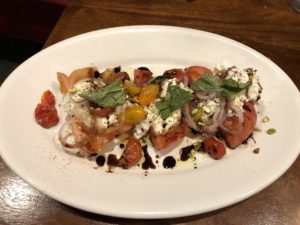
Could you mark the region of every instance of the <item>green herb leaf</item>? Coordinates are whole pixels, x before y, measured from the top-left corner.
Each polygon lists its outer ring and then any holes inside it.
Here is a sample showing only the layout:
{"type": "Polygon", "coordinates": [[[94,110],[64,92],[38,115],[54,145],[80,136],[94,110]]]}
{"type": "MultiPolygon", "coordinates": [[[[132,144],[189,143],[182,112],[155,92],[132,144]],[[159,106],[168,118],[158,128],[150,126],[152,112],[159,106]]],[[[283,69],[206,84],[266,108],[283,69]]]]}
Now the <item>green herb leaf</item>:
{"type": "Polygon", "coordinates": [[[249,81],[245,83],[239,83],[236,81],[232,79],[227,79],[222,82],[219,78],[219,77],[212,75],[207,74],[209,73],[205,73],[197,80],[191,83],[191,89],[196,90],[207,92],[219,92],[224,96],[226,97],[230,97],[239,93],[243,90],[247,88],[251,85],[251,81],[249,81]]]}
{"type": "Polygon", "coordinates": [[[121,79],[117,79],[111,84],[93,92],[85,93],[80,94],[80,96],[102,107],[114,107],[125,104],[125,92],[124,92],[122,84],[121,79]]]}
{"type": "Polygon", "coordinates": [[[191,88],[192,90],[209,91],[220,91],[220,87],[222,83],[220,79],[216,76],[210,75],[206,72],[204,72],[201,77],[197,80],[193,82],[192,81],[191,88]]]}
{"type": "Polygon", "coordinates": [[[249,81],[245,83],[239,83],[236,81],[230,78],[223,81],[221,88],[221,94],[226,97],[230,97],[231,96],[236,95],[242,91],[243,90],[250,86],[252,82],[250,81],[249,81]]]}
{"type": "Polygon", "coordinates": [[[161,118],[165,120],[166,119],[175,111],[180,108],[184,105],[192,98],[192,94],[189,92],[177,86],[171,85],[170,84],[168,88],[168,92],[170,95],[170,99],[161,101],[156,103],[155,104],[159,111],[161,118]]]}
{"type": "Polygon", "coordinates": [[[163,80],[167,79],[171,79],[172,77],[168,75],[160,75],[162,76],[158,76],[154,77],[147,82],[150,84],[160,84],[163,80]]]}

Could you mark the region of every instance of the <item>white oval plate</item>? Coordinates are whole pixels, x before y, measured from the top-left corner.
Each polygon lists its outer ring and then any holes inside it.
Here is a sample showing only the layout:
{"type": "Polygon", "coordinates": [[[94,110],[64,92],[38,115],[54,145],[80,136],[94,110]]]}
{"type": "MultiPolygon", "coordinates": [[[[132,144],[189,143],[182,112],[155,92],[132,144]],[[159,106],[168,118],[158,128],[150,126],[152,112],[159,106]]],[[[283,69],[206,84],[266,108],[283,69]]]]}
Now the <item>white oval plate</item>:
{"type": "Polygon", "coordinates": [[[101,30],[80,35],[58,43],[33,56],[16,69],[2,85],[0,93],[0,144],[1,156],[13,171],[38,190],[55,199],[71,206],[91,212],[113,216],[132,218],[165,218],[185,216],[211,211],[240,201],[258,192],[273,182],[289,168],[299,154],[300,146],[300,95],[295,85],[281,69],[268,59],[254,50],[240,43],[218,35],[192,29],[162,26],[134,26],[101,30]],[[192,165],[169,170],[160,168],[150,171],[147,177],[141,169],[125,170],[117,170],[113,173],[108,173],[101,169],[93,169],[96,163],[64,153],[56,141],[58,126],[49,130],[41,128],[34,120],[33,111],[44,90],[49,89],[59,96],[56,71],[68,73],[77,68],[93,65],[103,68],[120,65],[133,66],[144,65],[158,72],[168,68],[192,65],[203,65],[211,68],[225,59],[233,63],[239,68],[253,67],[258,70],[263,88],[258,125],[263,131],[253,134],[257,143],[252,142],[228,154],[220,161],[214,161],[204,157],[198,163],[198,169],[194,169],[192,165]],[[277,133],[273,135],[266,135],[267,128],[276,128],[277,133]],[[267,114],[270,118],[270,123],[261,123],[261,118],[267,114]],[[253,149],[260,147],[260,154],[253,154],[253,149]]]}

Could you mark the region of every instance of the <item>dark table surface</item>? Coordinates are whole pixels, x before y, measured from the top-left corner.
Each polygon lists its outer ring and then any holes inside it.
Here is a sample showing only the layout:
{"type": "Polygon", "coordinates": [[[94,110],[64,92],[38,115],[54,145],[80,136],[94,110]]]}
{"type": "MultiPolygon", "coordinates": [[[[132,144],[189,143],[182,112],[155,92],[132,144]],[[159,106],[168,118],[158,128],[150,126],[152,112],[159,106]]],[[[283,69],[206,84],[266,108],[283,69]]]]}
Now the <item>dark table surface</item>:
{"type": "MultiPolygon", "coordinates": [[[[111,27],[129,25],[171,25],[187,27],[216,33],[239,41],[257,50],[272,60],[287,73],[299,89],[300,85],[300,15],[289,6],[287,0],[227,0],[223,1],[201,0],[114,0],[110,1],[100,0],[73,0],[65,10],[46,42],[45,47],[75,35],[94,30],[111,27]]],[[[35,190],[12,172],[0,158],[0,224],[208,224],[232,224],[255,225],[262,224],[279,225],[286,224],[293,225],[300,224],[300,157],[296,161],[284,175],[264,190],[248,199],[229,207],[208,213],[189,217],[161,220],[133,220],[107,217],[77,210],[57,202],[35,190]]]]}

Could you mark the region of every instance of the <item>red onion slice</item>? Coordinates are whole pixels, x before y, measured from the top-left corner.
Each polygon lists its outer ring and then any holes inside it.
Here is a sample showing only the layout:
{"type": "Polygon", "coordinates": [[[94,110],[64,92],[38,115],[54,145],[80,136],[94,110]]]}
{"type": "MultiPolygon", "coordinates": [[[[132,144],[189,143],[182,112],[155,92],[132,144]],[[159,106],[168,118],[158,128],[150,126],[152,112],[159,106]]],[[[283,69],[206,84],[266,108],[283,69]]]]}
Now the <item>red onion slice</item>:
{"type": "Polygon", "coordinates": [[[188,103],[184,105],[182,109],[182,112],[185,117],[185,121],[190,128],[194,129],[194,130],[199,132],[201,131],[199,127],[197,125],[193,120],[190,113],[189,109],[189,105],[188,103]]]}
{"type": "Polygon", "coordinates": [[[72,131],[72,126],[70,122],[67,122],[63,124],[59,130],[58,136],[60,141],[62,145],[68,148],[76,148],[80,146],[76,143],[76,141],[75,137],[72,131]]]}
{"type": "Polygon", "coordinates": [[[226,99],[222,98],[220,98],[220,104],[217,108],[212,117],[210,121],[207,123],[205,128],[206,132],[211,133],[211,134],[216,132],[218,127],[222,124],[226,116],[226,111],[225,107],[226,103],[226,99]]]}

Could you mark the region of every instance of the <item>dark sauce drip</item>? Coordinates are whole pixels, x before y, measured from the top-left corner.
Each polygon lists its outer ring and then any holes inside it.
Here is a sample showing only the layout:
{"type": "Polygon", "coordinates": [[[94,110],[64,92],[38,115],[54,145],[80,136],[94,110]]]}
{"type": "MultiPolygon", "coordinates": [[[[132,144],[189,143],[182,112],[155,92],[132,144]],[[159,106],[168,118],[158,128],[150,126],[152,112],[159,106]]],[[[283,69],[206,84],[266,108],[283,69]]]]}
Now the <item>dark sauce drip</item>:
{"type": "Polygon", "coordinates": [[[108,157],[107,161],[107,165],[110,167],[114,167],[118,166],[119,162],[119,161],[116,155],[113,154],[109,154],[108,157]]]}
{"type": "Polygon", "coordinates": [[[94,78],[99,78],[100,76],[100,75],[99,71],[95,71],[94,74],[94,78]]]}
{"type": "Polygon", "coordinates": [[[114,68],[114,72],[117,73],[121,71],[121,66],[116,67],[114,68]]]}
{"type": "Polygon", "coordinates": [[[190,145],[190,146],[185,147],[180,150],[180,160],[182,161],[186,161],[191,157],[190,153],[191,155],[191,151],[195,149],[194,145],[190,145]]]}
{"type": "Polygon", "coordinates": [[[171,156],[167,156],[163,161],[163,167],[166,169],[171,169],[176,166],[176,160],[171,156]]]}
{"type": "Polygon", "coordinates": [[[101,155],[100,155],[96,157],[96,161],[97,165],[102,166],[100,167],[104,166],[105,162],[105,157],[101,155]]]}
{"type": "Polygon", "coordinates": [[[119,146],[122,150],[125,146],[122,142],[119,146]]]}
{"type": "Polygon", "coordinates": [[[148,152],[147,147],[147,145],[143,146],[142,148],[144,155],[145,160],[142,165],[142,167],[144,170],[148,170],[149,168],[154,169],[156,168],[155,164],[153,162],[151,157],[148,152]]]}

